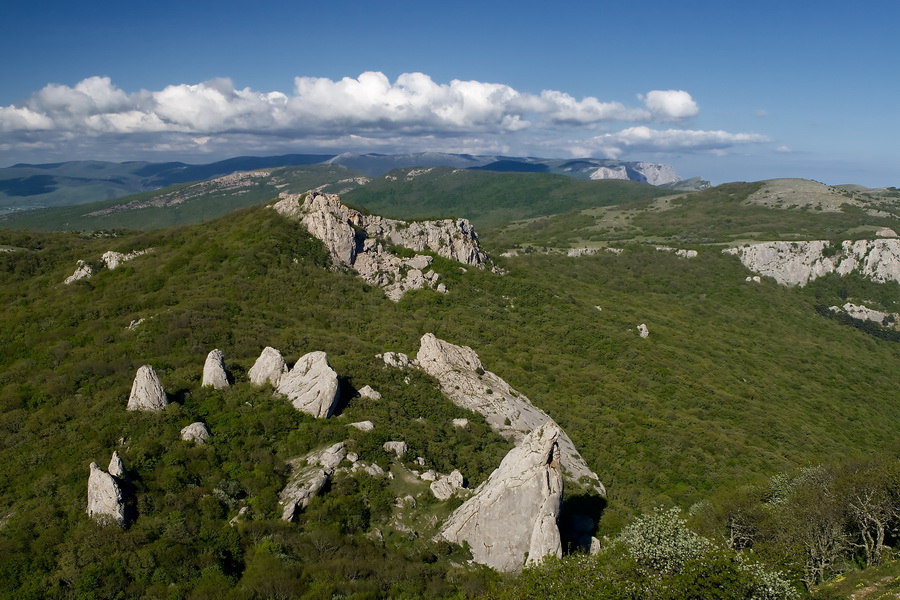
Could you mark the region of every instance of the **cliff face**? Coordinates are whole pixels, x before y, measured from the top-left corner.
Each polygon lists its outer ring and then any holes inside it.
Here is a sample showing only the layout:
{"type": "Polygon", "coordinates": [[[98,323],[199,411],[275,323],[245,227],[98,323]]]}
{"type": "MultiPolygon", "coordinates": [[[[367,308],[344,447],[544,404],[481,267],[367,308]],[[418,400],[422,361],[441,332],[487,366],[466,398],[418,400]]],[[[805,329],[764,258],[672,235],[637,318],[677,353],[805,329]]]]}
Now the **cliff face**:
{"type": "Polygon", "coordinates": [[[874,281],[882,283],[889,281],[900,282],[900,239],[867,240],[845,241],[835,248],[827,241],[814,241],[792,242],[782,241],[755,243],[726,249],[722,252],[737,256],[747,268],[761,275],[772,277],[780,284],[790,286],[797,285],[804,286],[811,281],[834,272],[842,276],[855,272],[874,281]]]}
{"type": "Polygon", "coordinates": [[[323,242],[335,263],[354,268],[370,284],[383,287],[391,300],[399,300],[407,290],[428,287],[444,292],[446,288],[439,281],[439,275],[429,268],[432,258],[426,255],[417,255],[411,258],[401,258],[384,247],[386,243],[401,246],[417,252],[430,251],[442,257],[479,268],[485,268],[488,259],[480,249],[474,229],[467,219],[449,219],[432,221],[408,222],[363,214],[342,204],[338,196],[312,191],[305,195],[283,194],[273,208],[281,214],[299,220],[309,232],[323,242]]]}

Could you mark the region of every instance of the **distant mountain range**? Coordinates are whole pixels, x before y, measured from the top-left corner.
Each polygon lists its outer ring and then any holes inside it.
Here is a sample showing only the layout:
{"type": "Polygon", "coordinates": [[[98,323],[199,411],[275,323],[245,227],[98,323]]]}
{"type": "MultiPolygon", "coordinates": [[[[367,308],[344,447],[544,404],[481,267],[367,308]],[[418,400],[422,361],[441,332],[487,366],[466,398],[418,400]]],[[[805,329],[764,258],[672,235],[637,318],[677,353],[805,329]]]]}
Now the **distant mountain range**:
{"type": "Polygon", "coordinates": [[[682,179],[670,165],[644,162],[626,162],[594,158],[572,159],[550,159],[531,157],[513,157],[426,152],[410,154],[346,154],[334,155],[296,154],[266,157],[238,157],[202,165],[192,165],[179,162],[152,163],[148,162],[133,162],[74,161],[39,165],[17,164],[0,170],[0,214],[41,208],[76,205],[113,199],[183,183],[206,180],[238,172],[269,168],[323,164],[339,165],[368,176],[378,176],[397,168],[445,166],[455,168],[507,172],[555,173],[582,179],[621,179],[659,185],[697,189],[709,184],[696,177],[679,186],[682,179]]]}

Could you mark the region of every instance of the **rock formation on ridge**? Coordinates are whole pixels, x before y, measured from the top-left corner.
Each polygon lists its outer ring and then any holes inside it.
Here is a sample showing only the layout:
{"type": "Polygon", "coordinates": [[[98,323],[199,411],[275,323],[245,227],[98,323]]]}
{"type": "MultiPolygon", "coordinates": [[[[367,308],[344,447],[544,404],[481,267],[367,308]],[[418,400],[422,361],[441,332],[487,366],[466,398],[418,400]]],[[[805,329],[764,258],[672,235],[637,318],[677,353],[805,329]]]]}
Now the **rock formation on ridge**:
{"type": "Polygon", "coordinates": [[[880,283],[891,281],[900,282],[900,239],[887,239],[846,241],[834,248],[829,241],[802,241],[798,242],[780,241],[755,243],[724,249],[723,253],[736,255],[747,268],[762,275],[772,277],[780,284],[790,286],[796,285],[803,286],[815,279],[833,273],[843,276],[855,271],[864,277],[880,283]]]}
{"type": "Polygon", "coordinates": [[[282,518],[287,521],[292,521],[298,511],[307,507],[310,501],[328,481],[337,467],[346,456],[345,444],[340,442],[322,450],[312,452],[304,456],[289,462],[292,469],[292,474],[286,486],[281,492],[279,496],[283,509],[282,518]]]}
{"type": "Polygon", "coordinates": [[[86,511],[89,516],[100,523],[112,520],[124,529],[126,524],[125,505],[122,491],[116,477],[98,467],[93,461],[90,465],[90,471],[87,494],[88,498],[86,511]]]}
{"type": "MultiPolygon", "coordinates": [[[[482,414],[494,430],[517,443],[528,433],[548,422],[555,423],[548,414],[531,404],[528,398],[513,389],[503,380],[493,373],[484,369],[477,354],[468,346],[457,346],[439,339],[429,332],[423,336],[417,358],[418,366],[439,381],[443,393],[458,406],[482,414]]],[[[589,468],[572,441],[564,432],[560,431],[558,442],[567,474],[575,481],[583,482],[601,495],[605,496],[605,488],[595,473],[589,468]]]]}
{"type": "Polygon", "coordinates": [[[288,371],[288,369],[284,359],[279,351],[271,347],[265,347],[260,356],[251,368],[248,373],[249,380],[256,385],[262,385],[268,382],[272,385],[277,388],[281,379],[288,371]]]}
{"type": "Polygon", "coordinates": [[[562,546],[557,521],[562,500],[563,482],[558,440],[562,432],[555,423],[547,422],[525,436],[520,445],[510,451],[487,480],[477,488],[476,493],[452,514],[441,529],[441,535],[451,543],[469,542],[474,561],[502,572],[517,572],[525,565],[536,564],[548,555],[561,556],[562,546]]]}
{"type": "Polygon", "coordinates": [[[205,362],[203,370],[201,387],[212,387],[216,389],[223,389],[229,387],[229,384],[224,362],[224,355],[222,351],[218,349],[214,349],[208,355],[205,362]]]}
{"type": "Polygon", "coordinates": [[[282,193],[274,208],[279,213],[299,220],[310,233],[322,241],[335,262],[355,269],[367,282],[384,288],[387,296],[397,302],[407,290],[428,287],[436,289],[442,286],[438,281],[439,275],[429,268],[432,258],[426,255],[416,255],[411,258],[402,258],[385,249],[385,243],[399,245],[419,252],[427,250],[449,259],[480,268],[486,267],[487,257],[480,249],[474,230],[467,219],[410,222],[388,219],[380,216],[366,215],[344,206],[336,195],[311,191],[304,195],[282,193]]]}
{"type": "Polygon", "coordinates": [[[156,411],[163,410],[168,404],[168,400],[158,377],[152,367],[147,364],[138,369],[132,387],[127,406],[127,410],[148,411],[156,411]]]}
{"type": "Polygon", "coordinates": [[[339,399],[339,384],[337,375],[327,362],[326,352],[316,351],[302,356],[295,364],[290,371],[282,376],[277,387],[277,392],[287,397],[296,409],[307,413],[317,418],[326,418],[332,415],[339,399]]]}

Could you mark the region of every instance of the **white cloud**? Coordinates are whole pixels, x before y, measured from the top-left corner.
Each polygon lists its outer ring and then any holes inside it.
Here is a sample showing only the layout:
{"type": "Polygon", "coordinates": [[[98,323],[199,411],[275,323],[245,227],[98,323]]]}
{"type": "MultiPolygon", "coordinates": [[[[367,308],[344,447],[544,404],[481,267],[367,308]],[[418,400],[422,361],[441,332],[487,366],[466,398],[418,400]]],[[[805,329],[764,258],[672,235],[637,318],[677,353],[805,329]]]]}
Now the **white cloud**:
{"type": "Polygon", "coordinates": [[[24,105],[0,107],[0,145],[29,148],[40,142],[53,145],[78,144],[81,152],[114,144],[121,147],[120,156],[129,148],[149,152],[159,148],[228,153],[228,143],[262,152],[295,149],[299,140],[308,148],[432,149],[483,152],[545,147],[591,149],[615,156],[629,150],[665,150],[722,149],[736,144],[759,142],[765,138],[752,134],[733,134],[723,131],[655,130],[644,125],[628,127],[620,132],[591,137],[600,124],[643,124],[679,121],[697,116],[700,108],[688,92],[681,90],[654,90],[638,97],[642,104],[631,106],[590,96],[579,99],[560,90],[545,90],[537,94],[522,92],[504,84],[457,80],[439,84],[423,73],[404,73],[393,82],[381,72],[365,72],[355,78],[296,77],[291,93],[237,89],[229,78],[216,79],[196,84],[170,85],[161,90],[127,93],[114,85],[108,77],[90,77],[71,87],[52,83],[34,94],[24,105]]]}

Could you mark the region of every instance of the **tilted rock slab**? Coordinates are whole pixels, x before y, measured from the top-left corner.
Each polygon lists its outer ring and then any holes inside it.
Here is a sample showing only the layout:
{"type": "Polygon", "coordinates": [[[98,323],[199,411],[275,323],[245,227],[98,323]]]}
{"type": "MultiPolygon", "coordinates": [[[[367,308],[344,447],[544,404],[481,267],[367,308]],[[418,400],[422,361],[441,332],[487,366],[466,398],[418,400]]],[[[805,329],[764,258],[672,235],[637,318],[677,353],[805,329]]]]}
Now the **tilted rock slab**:
{"type": "Polygon", "coordinates": [[[286,486],[279,495],[280,501],[283,507],[282,520],[292,521],[299,510],[305,509],[311,500],[327,483],[337,467],[346,456],[345,444],[340,442],[322,450],[312,452],[304,456],[289,462],[292,469],[292,474],[286,486]]]}
{"type": "Polygon", "coordinates": [[[380,240],[419,252],[427,250],[449,259],[480,268],[486,267],[487,258],[478,245],[477,236],[469,221],[464,219],[411,222],[389,219],[379,216],[365,215],[342,204],[338,196],[310,190],[306,195],[282,193],[274,208],[279,213],[299,220],[310,233],[322,241],[335,262],[355,269],[361,277],[371,284],[383,287],[389,298],[397,302],[408,290],[429,287],[444,292],[447,288],[438,282],[438,274],[430,270],[426,271],[433,259],[428,255],[417,255],[411,258],[402,258],[386,250],[380,240]]]}
{"type": "Polygon", "coordinates": [[[517,572],[524,566],[538,563],[547,555],[562,556],[562,545],[557,522],[562,500],[563,480],[558,441],[562,432],[555,423],[547,422],[526,436],[520,445],[509,452],[499,466],[477,490],[475,494],[452,514],[441,530],[441,535],[450,542],[457,543],[468,542],[474,561],[502,572],[517,572]]]}
{"type": "MultiPolygon", "coordinates": [[[[458,406],[482,414],[493,429],[505,437],[517,443],[527,434],[546,423],[556,424],[548,414],[531,404],[528,398],[514,390],[503,380],[493,373],[484,369],[478,356],[470,347],[451,344],[429,333],[422,337],[416,361],[420,368],[439,381],[443,393],[458,406]]],[[[566,473],[572,480],[585,482],[599,494],[605,496],[605,489],[598,477],[588,466],[566,433],[560,430],[559,444],[566,473]]]]}
{"type": "Polygon", "coordinates": [[[124,498],[118,482],[115,477],[98,467],[97,463],[91,462],[87,493],[88,499],[86,513],[98,523],[112,521],[124,528],[126,523],[124,498]]]}
{"type": "Polygon", "coordinates": [[[829,274],[836,273],[842,276],[855,272],[864,277],[880,283],[891,281],[900,282],[900,240],[896,239],[844,241],[834,249],[829,241],[806,241],[796,242],[780,241],[756,243],[726,249],[722,252],[737,256],[747,268],[761,275],[772,277],[780,284],[788,286],[804,286],[811,281],[829,274]]]}
{"type": "Polygon", "coordinates": [[[212,387],[216,389],[223,389],[229,387],[229,384],[225,367],[223,351],[214,348],[208,355],[204,365],[202,377],[201,387],[212,387]]]}
{"type": "Polygon", "coordinates": [[[168,399],[157,375],[151,366],[145,365],[138,369],[132,387],[127,406],[127,410],[134,411],[161,411],[168,405],[168,399]]]}
{"type": "Polygon", "coordinates": [[[307,413],[317,418],[328,418],[333,414],[339,399],[339,383],[337,374],[330,366],[327,361],[327,356],[325,352],[315,351],[302,356],[288,373],[281,377],[277,388],[277,392],[287,397],[296,409],[307,413]]]}
{"type": "Polygon", "coordinates": [[[272,385],[277,388],[281,379],[288,371],[286,363],[280,352],[272,347],[265,347],[260,356],[251,368],[248,373],[249,380],[256,385],[262,385],[268,382],[272,385]]]}

